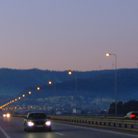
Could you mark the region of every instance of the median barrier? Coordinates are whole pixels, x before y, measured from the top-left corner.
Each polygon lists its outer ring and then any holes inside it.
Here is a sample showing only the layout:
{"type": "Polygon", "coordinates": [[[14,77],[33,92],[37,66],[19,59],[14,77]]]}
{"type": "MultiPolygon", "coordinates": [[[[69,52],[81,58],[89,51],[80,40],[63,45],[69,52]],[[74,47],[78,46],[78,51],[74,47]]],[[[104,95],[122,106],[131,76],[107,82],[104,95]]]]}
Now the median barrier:
{"type": "Polygon", "coordinates": [[[104,117],[106,118],[102,117],[93,117],[89,118],[73,116],[50,116],[51,119],[54,120],[66,123],[77,125],[92,127],[97,127],[112,128],[125,130],[129,131],[133,131],[138,132],[138,120],[127,120],[123,118],[119,118],[115,117],[117,118],[104,117]]]}
{"type": "MultiPolygon", "coordinates": [[[[109,128],[120,129],[129,131],[133,131],[138,132],[138,120],[127,120],[121,117],[86,117],[82,116],[84,117],[78,116],[48,116],[51,120],[58,121],[58,122],[67,123],[75,125],[91,127],[96,127],[109,128]]],[[[13,117],[18,117],[23,118],[27,115],[18,115],[14,114],[13,117]]]]}

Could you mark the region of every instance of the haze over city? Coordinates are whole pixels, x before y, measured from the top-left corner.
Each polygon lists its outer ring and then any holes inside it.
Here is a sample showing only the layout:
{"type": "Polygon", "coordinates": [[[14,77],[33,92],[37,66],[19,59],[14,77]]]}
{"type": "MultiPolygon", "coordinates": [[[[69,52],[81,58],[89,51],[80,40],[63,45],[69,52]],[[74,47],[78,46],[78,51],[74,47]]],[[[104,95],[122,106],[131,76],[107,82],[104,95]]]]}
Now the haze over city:
{"type": "Polygon", "coordinates": [[[137,42],[138,34],[138,7],[137,9],[138,1],[136,0],[70,0],[66,1],[62,0],[5,0],[0,2],[0,68],[6,67],[7,68],[27,69],[34,68],[56,70],[64,70],[69,69],[85,71],[92,70],[113,69],[114,60],[113,57],[108,58],[104,56],[106,52],[112,52],[117,54],[118,60],[118,68],[136,68],[138,65],[138,40],[137,42]]]}

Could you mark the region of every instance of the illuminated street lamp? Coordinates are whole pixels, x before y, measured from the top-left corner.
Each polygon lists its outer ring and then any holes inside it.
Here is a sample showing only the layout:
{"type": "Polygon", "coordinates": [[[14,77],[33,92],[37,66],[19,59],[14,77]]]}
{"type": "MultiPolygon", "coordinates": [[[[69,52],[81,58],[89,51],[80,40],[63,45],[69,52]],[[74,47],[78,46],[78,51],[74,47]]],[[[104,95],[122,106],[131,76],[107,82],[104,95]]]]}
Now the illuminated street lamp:
{"type": "Polygon", "coordinates": [[[18,97],[19,101],[21,98],[22,97],[18,97]]]}
{"type": "Polygon", "coordinates": [[[48,81],[48,85],[52,85],[52,81],[48,81]]]}
{"type": "MultiPolygon", "coordinates": [[[[69,76],[73,76],[71,75],[73,74],[74,81],[75,87],[74,86],[75,90],[77,96],[78,86],[77,77],[75,73],[72,73],[74,72],[70,69],[71,70],[67,70],[69,71],[67,72],[69,76]]],[[[74,104],[75,102],[75,97],[74,99],[74,104]]],[[[75,105],[76,107],[76,104],[75,105]]]]}
{"type": "MultiPolygon", "coordinates": [[[[77,76],[76,75],[72,75],[74,76],[75,84],[75,90],[77,93],[77,76]]],[[[73,71],[72,70],[68,70],[68,75],[70,75],[70,77],[73,73],[73,71]]]]}
{"type": "Polygon", "coordinates": [[[28,94],[31,95],[31,91],[29,91],[28,94]]]}
{"type": "Polygon", "coordinates": [[[111,54],[110,53],[106,53],[106,55],[108,58],[111,54]]]}
{"type": "Polygon", "coordinates": [[[56,81],[52,81],[50,79],[48,82],[48,86],[52,88],[53,88],[53,89],[55,92],[56,94],[57,90],[56,81]]]}
{"type": "Polygon", "coordinates": [[[25,94],[23,94],[22,97],[25,97],[25,94]]]}
{"type": "Polygon", "coordinates": [[[39,86],[36,88],[38,92],[39,90],[40,92],[40,87],[39,86]]]}
{"type": "Polygon", "coordinates": [[[72,75],[72,71],[70,70],[68,70],[68,75],[72,75]]]}
{"type": "Polygon", "coordinates": [[[117,55],[114,53],[106,53],[106,55],[107,57],[112,56],[114,57],[115,63],[115,67],[114,80],[114,86],[115,100],[115,115],[116,117],[118,113],[117,104],[117,87],[118,89],[117,82],[117,55]]]}

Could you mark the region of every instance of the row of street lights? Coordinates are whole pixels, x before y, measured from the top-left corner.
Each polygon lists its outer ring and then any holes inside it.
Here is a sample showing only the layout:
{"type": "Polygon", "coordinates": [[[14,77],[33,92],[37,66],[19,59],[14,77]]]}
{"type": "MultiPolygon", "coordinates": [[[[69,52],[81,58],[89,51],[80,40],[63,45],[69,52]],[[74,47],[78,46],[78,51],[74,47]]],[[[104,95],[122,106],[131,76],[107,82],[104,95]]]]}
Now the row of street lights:
{"type": "MultiPolygon", "coordinates": [[[[114,57],[115,62],[115,66],[114,81],[114,88],[115,102],[115,116],[117,116],[117,55],[114,53],[106,53],[106,55],[107,57],[112,56],[114,57]]],[[[24,99],[27,95],[31,95],[32,93],[30,90],[27,94],[23,94],[23,95],[16,98],[1,106],[0,105],[0,109],[5,108],[3,107],[9,106],[9,105],[14,103],[22,99],[23,97],[24,99]]],[[[77,90],[77,79],[75,76],[75,89],[77,92],[76,88],[77,90]]],[[[73,71],[72,73],[72,70],[68,70],[68,75],[72,75],[73,71]]],[[[54,83],[51,81],[52,80],[48,81],[48,85],[52,85],[54,83]]],[[[39,87],[38,85],[36,88],[37,91],[40,91],[41,89],[40,85],[39,87]]]]}
{"type": "MultiPolygon", "coordinates": [[[[30,91],[26,93],[21,95],[21,96],[15,98],[11,100],[5,104],[1,106],[0,105],[0,109],[2,109],[14,103],[19,101],[27,96],[31,95],[33,93],[30,91]]],[[[38,91],[42,90],[41,89],[40,85],[39,87],[38,85],[35,89],[38,91]]],[[[53,83],[53,81],[49,80],[48,83],[48,85],[52,85],[53,83]]],[[[72,75],[72,70],[68,70],[68,75],[72,75]]]]}
{"type": "MultiPolygon", "coordinates": [[[[30,90],[29,92],[22,94],[22,95],[11,100],[5,104],[1,106],[0,105],[0,109],[2,109],[14,103],[19,101],[27,96],[31,95],[32,93],[30,90]]],[[[40,85],[39,87],[38,85],[36,88],[37,91],[40,91],[41,89],[40,85]]],[[[52,81],[48,81],[48,85],[52,85],[52,81]]]]}

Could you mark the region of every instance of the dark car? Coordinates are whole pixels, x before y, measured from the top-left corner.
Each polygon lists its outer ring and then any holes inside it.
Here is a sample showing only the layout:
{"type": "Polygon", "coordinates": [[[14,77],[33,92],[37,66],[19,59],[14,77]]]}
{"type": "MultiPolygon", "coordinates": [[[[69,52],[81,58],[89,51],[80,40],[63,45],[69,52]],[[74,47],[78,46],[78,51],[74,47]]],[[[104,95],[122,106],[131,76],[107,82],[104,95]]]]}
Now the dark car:
{"type": "Polygon", "coordinates": [[[138,119],[138,111],[130,111],[132,112],[128,112],[124,117],[126,119],[134,119],[134,120],[138,119]]]}
{"type": "Polygon", "coordinates": [[[47,117],[45,113],[41,113],[34,112],[32,113],[28,113],[26,118],[25,116],[24,123],[24,131],[29,131],[42,130],[51,131],[52,130],[51,126],[51,122],[47,117]]]}

